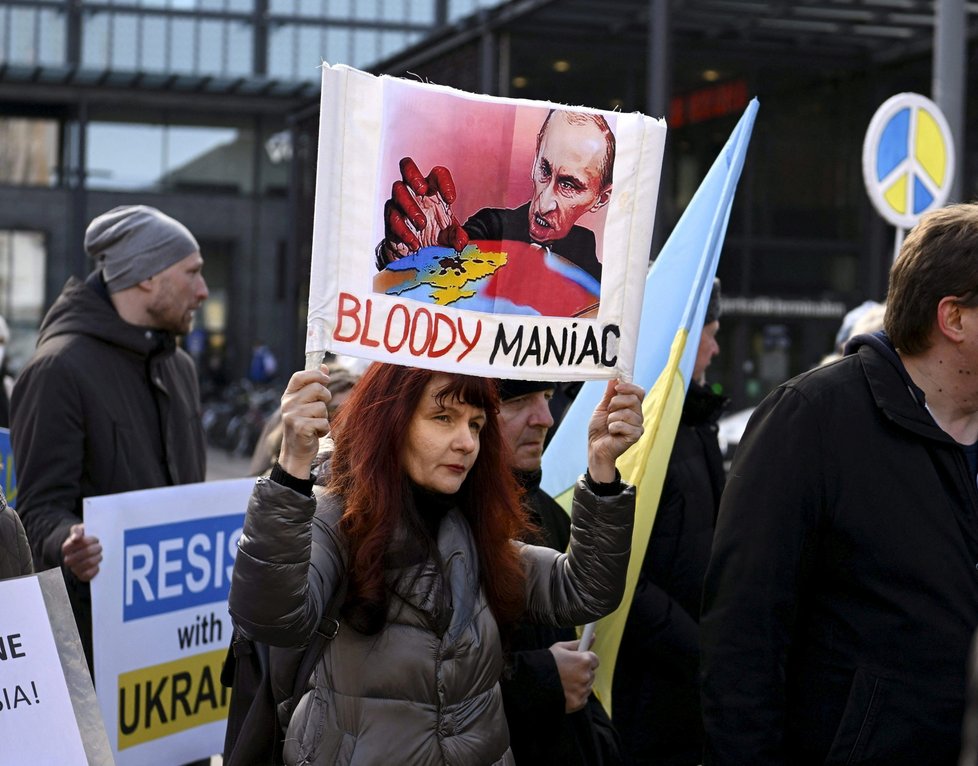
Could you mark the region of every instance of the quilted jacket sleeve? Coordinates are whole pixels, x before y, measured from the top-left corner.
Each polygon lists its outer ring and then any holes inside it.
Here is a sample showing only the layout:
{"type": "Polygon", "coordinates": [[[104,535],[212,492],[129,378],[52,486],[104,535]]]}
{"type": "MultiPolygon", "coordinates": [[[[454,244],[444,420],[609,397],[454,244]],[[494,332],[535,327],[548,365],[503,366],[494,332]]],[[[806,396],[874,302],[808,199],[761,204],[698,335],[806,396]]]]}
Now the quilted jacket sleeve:
{"type": "Polygon", "coordinates": [[[314,632],[334,590],[341,581],[345,565],[344,546],[336,528],[341,512],[339,504],[329,496],[318,501],[265,478],[259,478],[249,502],[234,567],[229,598],[229,610],[236,624],[249,638],[275,646],[298,646],[306,643],[314,632]]]}
{"type": "Polygon", "coordinates": [[[623,596],[630,551],[635,505],[635,488],[626,485],[620,494],[604,497],[595,496],[582,476],[578,481],[574,494],[570,545],[567,553],[559,553],[550,548],[528,545],[523,545],[522,552],[527,574],[527,617],[530,621],[563,626],[581,625],[599,619],[616,609],[623,596]]]}

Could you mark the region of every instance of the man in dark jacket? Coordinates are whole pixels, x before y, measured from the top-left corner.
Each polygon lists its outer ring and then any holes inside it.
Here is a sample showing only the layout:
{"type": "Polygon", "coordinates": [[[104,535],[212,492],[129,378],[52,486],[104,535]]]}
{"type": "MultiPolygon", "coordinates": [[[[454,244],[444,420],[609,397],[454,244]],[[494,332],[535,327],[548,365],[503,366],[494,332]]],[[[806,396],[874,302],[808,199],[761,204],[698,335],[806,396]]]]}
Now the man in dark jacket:
{"type": "Polygon", "coordinates": [[[176,345],[176,337],[189,331],[195,310],[208,295],[197,241],[183,225],[155,209],[143,206],[118,207],[94,219],[86,231],[85,248],[99,267],[83,282],[71,278],[41,324],[37,348],[19,378],[13,394],[11,435],[18,478],[18,509],[32,546],[35,564],[39,570],[62,565],[86,656],[92,664],[90,582],[98,571],[102,548],[97,538],[85,533],[82,505],[85,497],[202,481],[205,477],[205,451],[196,374],[190,356],[176,345]]]}
{"type": "MultiPolygon", "coordinates": [[[[609,766],[620,763],[617,736],[604,710],[591,692],[598,656],[589,651],[579,651],[574,628],[558,628],[533,624],[521,624],[515,630],[508,645],[507,667],[501,686],[512,751],[517,763],[529,766],[609,766]]],[[[540,486],[542,474],[540,468],[545,436],[553,423],[548,404],[554,390],[553,382],[500,380],[500,421],[504,437],[511,449],[513,469],[525,491],[524,504],[537,531],[529,542],[565,551],[570,538],[570,517],[540,486]]]]}
{"type": "Polygon", "coordinates": [[[978,267],[978,205],[955,205],[930,213],[909,233],[891,270],[883,333],[852,338],[843,358],[784,383],[759,406],[736,453],[722,500],[704,594],[701,635],[707,764],[866,764],[950,766],[958,762],[965,695],[966,657],[978,620],[978,267]]]}
{"type": "Polygon", "coordinates": [[[696,766],[702,762],[703,735],[699,697],[699,617],[701,596],[724,479],[723,461],[717,438],[717,421],[728,401],[706,386],[706,370],[719,349],[716,338],[720,323],[720,284],[716,279],[704,321],[693,372],[673,446],[655,519],[615,666],[612,709],[629,765],[636,766],[696,766]]]}

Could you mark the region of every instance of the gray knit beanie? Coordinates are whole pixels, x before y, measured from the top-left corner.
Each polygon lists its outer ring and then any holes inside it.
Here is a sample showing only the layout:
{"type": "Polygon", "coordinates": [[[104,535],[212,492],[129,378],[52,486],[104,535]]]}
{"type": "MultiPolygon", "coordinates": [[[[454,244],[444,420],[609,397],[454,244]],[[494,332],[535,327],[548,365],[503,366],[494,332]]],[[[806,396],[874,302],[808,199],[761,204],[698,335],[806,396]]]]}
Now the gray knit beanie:
{"type": "Polygon", "coordinates": [[[87,227],[84,243],[85,250],[101,269],[108,291],[114,293],[131,287],[165,269],[199,250],[198,242],[184,225],[153,207],[138,205],[117,207],[95,218],[87,227]]]}

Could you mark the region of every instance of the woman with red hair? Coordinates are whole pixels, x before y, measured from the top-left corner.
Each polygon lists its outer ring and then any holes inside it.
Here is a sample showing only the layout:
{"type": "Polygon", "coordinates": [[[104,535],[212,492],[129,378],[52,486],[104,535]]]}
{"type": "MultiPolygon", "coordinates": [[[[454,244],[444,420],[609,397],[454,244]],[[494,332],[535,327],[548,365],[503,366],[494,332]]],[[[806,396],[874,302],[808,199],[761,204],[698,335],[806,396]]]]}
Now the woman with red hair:
{"type": "MultiPolygon", "coordinates": [[[[278,462],[268,479],[259,479],[250,502],[234,568],[229,604],[236,625],[247,637],[279,647],[302,646],[310,640],[335,592],[346,584],[339,630],[327,646],[288,724],[283,757],[286,764],[466,764],[513,764],[499,687],[505,631],[517,619],[571,626],[593,621],[613,610],[621,600],[630,545],[635,491],[621,482],[614,460],[642,434],[641,387],[611,382],[588,427],[588,471],[575,488],[572,538],[567,554],[517,542],[526,524],[497,419],[499,400],[494,381],[377,363],[367,371],[331,427],[336,449],[314,498],[311,470],[321,437],[327,434],[328,377],[323,369],[294,373],[282,399],[284,436],[278,462]]],[[[291,693],[294,668],[272,664],[272,685],[283,702],[291,693]]]]}

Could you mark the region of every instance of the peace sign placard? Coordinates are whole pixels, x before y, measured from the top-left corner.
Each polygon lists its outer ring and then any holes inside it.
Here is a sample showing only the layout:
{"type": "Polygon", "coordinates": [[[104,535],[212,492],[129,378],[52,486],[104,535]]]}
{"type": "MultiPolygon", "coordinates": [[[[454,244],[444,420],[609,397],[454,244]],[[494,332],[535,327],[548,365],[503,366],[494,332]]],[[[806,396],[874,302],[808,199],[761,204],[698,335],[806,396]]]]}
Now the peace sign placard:
{"type": "Polygon", "coordinates": [[[943,206],[949,194],[954,175],[955,163],[954,147],[950,129],[942,112],[930,99],[915,93],[903,93],[894,96],[883,103],[875,113],[865,135],[863,149],[863,177],[870,199],[880,214],[892,225],[905,229],[912,228],[925,212],[943,206]]]}

